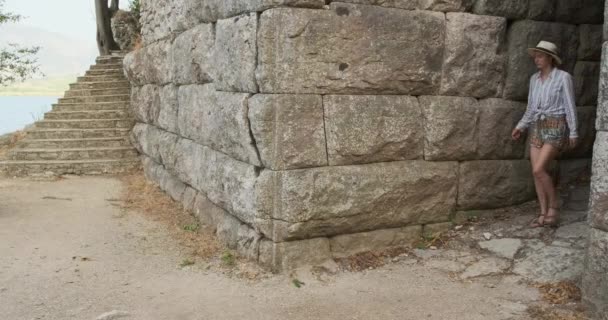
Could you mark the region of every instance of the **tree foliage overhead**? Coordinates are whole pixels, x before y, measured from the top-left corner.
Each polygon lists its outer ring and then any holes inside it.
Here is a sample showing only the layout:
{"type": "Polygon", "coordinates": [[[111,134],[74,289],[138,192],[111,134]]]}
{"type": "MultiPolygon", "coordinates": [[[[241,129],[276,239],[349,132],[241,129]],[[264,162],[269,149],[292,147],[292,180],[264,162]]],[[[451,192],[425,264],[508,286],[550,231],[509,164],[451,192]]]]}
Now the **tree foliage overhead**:
{"type": "MultiPolygon", "coordinates": [[[[14,43],[0,44],[0,86],[6,86],[18,81],[23,81],[35,75],[40,73],[37,57],[40,47],[23,47],[14,43]]],[[[4,11],[4,0],[0,0],[0,25],[12,22],[17,22],[22,19],[22,16],[4,11]]]]}

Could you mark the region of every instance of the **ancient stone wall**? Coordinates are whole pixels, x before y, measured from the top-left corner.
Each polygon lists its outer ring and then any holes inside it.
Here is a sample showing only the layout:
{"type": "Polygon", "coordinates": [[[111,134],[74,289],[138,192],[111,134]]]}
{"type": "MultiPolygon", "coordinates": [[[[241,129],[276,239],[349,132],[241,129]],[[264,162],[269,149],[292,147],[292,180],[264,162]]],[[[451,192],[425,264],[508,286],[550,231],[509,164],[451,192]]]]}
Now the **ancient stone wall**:
{"type": "Polygon", "coordinates": [[[133,131],[134,142],[143,155],[146,174],[176,199],[194,210],[204,222],[217,228],[217,235],[238,252],[275,270],[366,250],[413,243],[425,232],[445,229],[456,212],[508,206],[532,199],[535,193],[524,143],[511,141],[510,132],[525,110],[529,77],[536,69],[525,51],[542,39],[556,42],[563,50],[564,68],[575,75],[582,144],[563,160],[564,168],[585,166],[594,140],[595,102],[600,54],[597,39],[602,38],[603,4],[596,1],[474,0],[334,0],[147,0],[143,2],[142,25],[144,47],[126,56],[124,66],[133,85],[132,106],[139,122],[133,131]]]}
{"type": "MultiPolygon", "coordinates": [[[[606,24],[603,29],[603,43],[601,71],[600,78],[596,128],[598,132],[593,151],[593,157],[590,206],[588,220],[592,226],[587,247],[587,256],[585,260],[585,270],[583,278],[583,298],[594,319],[607,319],[608,313],[608,28],[606,24]]],[[[608,17],[608,6],[606,6],[605,16],[608,17]]]]}

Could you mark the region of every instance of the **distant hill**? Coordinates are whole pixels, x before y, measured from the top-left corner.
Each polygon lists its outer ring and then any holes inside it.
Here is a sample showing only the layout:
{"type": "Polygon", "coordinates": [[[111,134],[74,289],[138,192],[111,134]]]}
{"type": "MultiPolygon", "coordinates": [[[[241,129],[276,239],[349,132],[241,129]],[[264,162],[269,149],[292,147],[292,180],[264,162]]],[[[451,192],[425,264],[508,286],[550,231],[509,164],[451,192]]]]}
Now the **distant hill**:
{"type": "Polygon", "coordinates": [[[13,85],[9,87],[0,87],[0,95],[62,95],[69,83],[75,82],[77,75],[81,75],[93,64],[98,53],[96,48],[95,35],[91,35],[90,41],[85,41],[68,37],[61,34],[50,32],[37,28],[21,25],[3,25],[0,29],[0,46],[10,43],[17,43],[27,46],[42,46],[38,56],[42,72],[46,75],[42,78],[30,80],[26,82],[13,85]]]}

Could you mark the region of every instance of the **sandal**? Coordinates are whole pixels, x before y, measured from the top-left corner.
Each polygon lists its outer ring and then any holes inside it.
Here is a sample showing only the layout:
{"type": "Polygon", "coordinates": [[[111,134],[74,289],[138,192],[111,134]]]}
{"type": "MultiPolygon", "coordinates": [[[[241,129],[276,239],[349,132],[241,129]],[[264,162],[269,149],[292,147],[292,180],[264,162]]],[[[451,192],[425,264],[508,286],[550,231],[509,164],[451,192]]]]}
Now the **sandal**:
{"type": "Polygon", "coordinates": [[[543,225],[549,227],[554,228],[558,228],[560,223],[559,212],[559,208],[551,207],[550,207],[548,212],[544,220],[543,225]],[[554,210],[555,213],[552,215],[549,214],[550,210],[554,210]]]}
{"type": "Polygon", "coordinates": [[[529,225],[530,228],[536,228],[543,227],[544,225],[545,215],[541,214],[540,215],[532,220],[529,225]]]}

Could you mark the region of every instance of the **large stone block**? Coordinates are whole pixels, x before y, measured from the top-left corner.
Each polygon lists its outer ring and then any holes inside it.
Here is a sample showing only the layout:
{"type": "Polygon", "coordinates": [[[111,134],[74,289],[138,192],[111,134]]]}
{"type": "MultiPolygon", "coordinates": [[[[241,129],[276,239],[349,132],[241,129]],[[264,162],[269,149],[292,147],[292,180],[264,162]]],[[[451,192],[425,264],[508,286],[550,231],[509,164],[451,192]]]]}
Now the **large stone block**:
{"type": "Polygon", "coordinates": [[[123,68],[125,72],[125,75],[130,82],[134,86],[140,86],[146,84],[143,71],[145,58],[144,59],[145,52],[144,48],[141,48],[128,53],[127,53],[123,59],[123,68]]]}
{"type": "Polygon", "coordinates": [[[580,43],[579,45],[577,58],[580,62],[582,60],[589,61],[600,61],[601,57],[602,43],[602,25],[595,25],[585,24],[579,26],[579,39],[580,43]]]}
{"type": "Polygon", "coordinates": [[[203,8],[205,1],[197,0],[169,0],[170,6],[170,11],[165,13],[169,23],[169,28],[172,33],[176,33],[193,28],[204,21],[204,13],[203,8]]]}
{"type": "Polygon", "coordinates": [[[160,103],[159,87],[155,85],[145,85],[141,87],[131,87],[131,103],[130,105],[136,120],[146,123],[154,123],[158,119],[161,106],[160,103]]]}
{"type": "MultiPolygon", "coordinates": [[[[523,19],[527,16],[528,4],[529,0],[477,0],[473,8],[473,13],[480,15],[489,15],[505,17],[511,19],[523,19]]],[[[534,3],[534,0],[530,1],[534,3]]]]}
{"type": "Polygon", "coordinates": [[[458,199],[458,207],[460,210],[483,209],[489,209],[509,206],[522,203],[533,199],[535,195],[535,189],[530,164],[528,160],[483,160],[481,161],[469,161],[460,163],[458,199]]]}
{"type": "Polygon", "coordinates": [[[596,119],[596,108],[591,106],[585,107],[577,107],[577,128],[579,137],[577,146],[574,149],[568,150],[561,156],[564,158],[587,158],[591,156],[596,135],[596,131],[594,127],[596,119]]]}
{"type": "Polygon", "coordinates": [[[525,144],[520,141],[513,141],[511,137],[511,133],[513,129],[522,117],[526,109],[526,104],[507,100],[491,98],[487,99],[479,100],[479,110],[478,133],[478,159],[519,159],[523,158],[525,151],[525,144]]]}
{"type": "Polygon", "coordinates": [[[542,22],[526,20],[521,21],[515,21],[510,27],[508,31],[508,64],[503,97],[511,100],[526,101],[528,92],[530,76],[537,71],[532,59],[528,53],[526,48],[535,47],[540,40],[544,40],[554,42],[561,51],[560,56],[565,64],[560,67],[568,72],[572,73],[576,60],[578,44],[578,34],[576,26],[559,23],[542,22]]]}
{"type": "Polygon", "coordinates": [[[458,160],[475,159],[476,157],[478,143],[477,138],[477,127],[479,116],[479,110],[478,101],[474,98],[439,96],[420,96],[419,100],[424,118],[425,143],[424,152],[425,160],[458,160]]]}
{"type": "Polygon", "coordinates": [[[556,21],[574,24],[603,24],[604,1],[600,0],[579,0],[575,1],[571,0],[556,0],[556,13],[555,17],[556,21]]]}
{"type": "Polygon", "coordinates": [[[495,97],[501,94],[506,55],[504,46],[506,31],[507,19],[500,17],[482,16],[465,13],[447,13],[447,30],[441,88],[441,94],[446,95],[485,97],[495,97]]]}
{"type": "Polygon", "coordinates": [[[577,105],[594,106],[597,104],[598,98],[598,88],[600,69],[600,63],[596,62],[578,61],[574,69],[573,78],[576,100],[577,105]]]}
{"type": "Polygon", "coordinates": [[[213,203],[229,212],[241,221],[250,225],[254,225],[254,215],[256,211],[256,206],[254,189],[259,175],[259,170],[252,165],[234,159],[222,153],[213,150],[187,139],[180,139],[175,145],[170,161],[165,161],[165,166],[176,173],[179,179],[187,184],[204,193],[213,203]]]}
{"type": "Polygon", "coordinates": [[[531,20],[548,21],[553,21],[555,14],[555,8],[556,0],[533,0],[529,1],[527,18],[531,20]]]}
{"type": "Polygon", "coordinates": [[[608,132],[598,132],[593,151],[591,185],[591,200],[589,214],[589,221],[593,227],[608,231],[608,132]]]}
{"type": "Polygon", "coordinates": [[[329,241],[327,238],[315,238],[313,239],[276,243],[268,240],[264,240],[260,243],[259,256],[259,263],[275,272],[292,270],[302,266],[320,264],[332,258],[331,255],[329,241]]]}
{"type": "Polygon", "coordinates": [[[170,52],[171,70],[171,78],[174,84],[179,84],[207,83],[213,81],[210,74],[212,67],[211,56],[213,51],[214,39],[214,32],[213,25],[209,24],[202,24],[181,34],[173,42],[170,52]]]}
{"type": "Polygon", "coordinates": [[[249,99],[249,119],[253,136],[259,150],[261,161],[264,167],[274,170],[282,170],[298,168],[324,166],[328,164],[326,147],[322,97],[318,95],[298,95],[280,94],[272,95],[258,94],[249,99]]]}
{"type": "Polygon", "coordinates": [[[597,117],[596,126],[597,130],[608,131],[608,42],[604,42],[602,49],[602,61],[600,65],[600,72],[598,88],[598,100],[597,117]]]}
{"type": "Polygon", "coordinates": [[[390,8],[396,8],[409,10],[413,10],[419,7],[420,0],[341,0],[340,2],[356,4],[369,5],[373,5],[385,7],[390,8]]]}
{"type": "Polygon", "coordinates": [[[315,8],[322,8],[325,4],[325,0],[207,0],[203,2],[203,12],[204,20],[210,22],[231,17],[245,13],[254,12],[260,12],[275,7],[292,7],[315,8]]]}
{"type": "Polygon", "coordinates": [[[177,135],[161,130],[156,127],[151,125],[138,123],[134,127],[131,133],[133,143],[140,153],[144,154],[153,159],[156,163],[163,164],[170,162],[172,157],[168,148],[176,143],[178,139],[177,135]]]}
{"type": "Polygon", "coordinates": [[[127,77],[134,85],[154,84],[161,85],[166,84],[171,82],[171,78],[169,54],[171,44],[169,40],[163,40],[134,51],[126,55],[123,61],[124,70],[127,77]]]}
{"type": "Polygon", "coordinates": [[[256,13],[251,13],[232,18],[218,21],[216,25],[216,37],[211,62],[214,67],[212,74],[216,88],[222,91],[245,92],[250,92],[254,93],[258,91],[255,75],[258,54],[256,45],[258,22],[256,13]]]}
{"type": "Polygon", "coordinates": [[[323,97],[323,105],[325,109],[325,119],[327,135],[327,145],[330,165],[337,165],[391,161],[421,159],[423,155],[423,136],[422,115],[416,98],[408,96],[367,96],[329,95],[323,97]]]}
{"type": "Polygon", "coordinates": [[[590,316],[595,319],[604,319],[608,312],[608,276],[608,232],[595,229],[591,229],[590,235],[587,248],[587,254],[584,262],[585,266],[582,281],[582,291],[583,301],[586,306],[590,316]]]}
{"type": "Polygon", "coordinates": [[[160,103],[160,108],[157,121],[158,126],[163,129],[174,133],[178,133],[178,99],[177,94],[178,90],[177,86],[171,85],[166,85],[160,89],[159,95],[160,103]]]}
{"type": "Polygon", "coordinates": [[[422,226],[410,226],[401,228],[385,229],[359,233],[340,235],[330,238],[330,246],[333,257],[340,258],[351,256],[363,252],[376,251],[396,247],[413,247],[414,243],[420,240],[422,233],[422,226]]]}
{"type": "Polygon", "coordinates": [[[451,162],[400,161],[364,165],[329,167],[300,170],[274,171],[263,170],[257,182],[258,194],[258,218],[256,224],[266,237],[278,241],[361,232],[372,230],[447,221],[455,206],[457,163],[451,162]]]}
{"type": "Polygon", "coordinates": [[[212,149],[225,153],[239,160],[259,166],[261,165],[254,142],[251,135],[248,117],[248,102],[249,94],[243,93],[216,92],[212,84],[206,85],[193,85],[181,86],[178,90],[178,102],[179,106],[178,117],[178,125],[180,134],[212,149]]]}
{"type": "Polygon", "coordinates": [[[418,8],[422,10],[429,10],[447,12],[455,12],[470,11],[475,1],[476,0],[418,0],[418,8]]]}
{"type": "Polygon", "coordinates": [[[332,2],[329,10],[283,9],[272,9],[264,12],[261,16],[258,39],[259,50],[257,76],[261,92],[268,93],[331,93],[376,94],[393,93],[418,95],[436,93],[439,88],[445,33],[445,16],[439,12],[397,10],[375,6],[353,5],[332,2]]]}
{"type": "Polygon", "coordinates": [[[144,45],[146,45],[167,37],[171,35],[171,25],[168,21],[172,10],[174,1],[160,0],[147,0],[145,1],[141,1],[141,14],[140,23],[142,27],[142,38],[144,45]]]}

